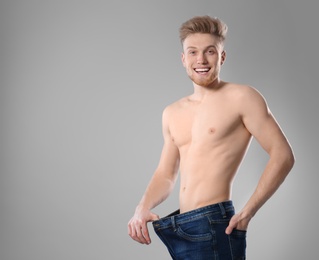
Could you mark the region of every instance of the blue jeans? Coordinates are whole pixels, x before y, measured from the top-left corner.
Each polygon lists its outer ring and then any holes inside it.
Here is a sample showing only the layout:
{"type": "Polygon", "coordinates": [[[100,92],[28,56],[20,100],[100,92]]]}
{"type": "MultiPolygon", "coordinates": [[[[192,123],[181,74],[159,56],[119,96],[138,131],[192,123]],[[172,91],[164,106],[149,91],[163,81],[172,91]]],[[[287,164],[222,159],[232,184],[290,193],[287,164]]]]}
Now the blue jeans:
{"type": "Polygon", "coordinates": [[[166,217],[153,222],[153,226],[156,233],[166,246],[173,260],[244,260],[246,252],[246,231],[235,230],[228,236],[225,231],[231,218],[235,213],[232,201],[226,201],[196,209],[179,215],[179,209],[166,217]]]}

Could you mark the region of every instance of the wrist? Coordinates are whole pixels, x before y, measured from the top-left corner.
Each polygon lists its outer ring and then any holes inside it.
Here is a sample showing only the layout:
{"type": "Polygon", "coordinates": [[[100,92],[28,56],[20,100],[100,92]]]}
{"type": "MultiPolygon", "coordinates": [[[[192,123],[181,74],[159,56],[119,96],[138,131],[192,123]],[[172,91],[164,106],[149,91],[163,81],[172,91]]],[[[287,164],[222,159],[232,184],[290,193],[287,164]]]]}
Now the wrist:
{"type": "Polygon", "coordinates": [[[146,205],[148,204],[143,203],[139,203],[136,207],[136,211],[150,210],[151,208],[146,205]]]}
{"type": "Polygon", "coordinates": [[[253,208],[246,206],[239,212],[239,216],[240,215],[242,219],[252,219],[255,215],[257,210],[256,210],[253,208]]]}

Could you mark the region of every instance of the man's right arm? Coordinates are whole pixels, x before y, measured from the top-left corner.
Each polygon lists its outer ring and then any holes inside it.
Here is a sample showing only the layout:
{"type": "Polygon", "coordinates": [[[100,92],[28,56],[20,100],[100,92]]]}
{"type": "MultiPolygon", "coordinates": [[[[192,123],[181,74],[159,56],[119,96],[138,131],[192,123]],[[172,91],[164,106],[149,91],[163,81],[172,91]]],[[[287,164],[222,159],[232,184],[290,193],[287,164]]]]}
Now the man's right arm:
{"type": "Polygon", "coordinates": [[[130,236],[136,241],[143,244],[148,244],[151,242],[147,226],[147,223],[158,219],[158,216],[150,211],[166,199],[172,191],[176,182],[179,163],[179,152],[171,137],[168,124],[169,118],[169,112],[167,107],[163,113],[162,122],[164,143],[160,160],[157,168],[140,202],[136,208],[134,215],[128,224],[128,231],[130,236]]]}

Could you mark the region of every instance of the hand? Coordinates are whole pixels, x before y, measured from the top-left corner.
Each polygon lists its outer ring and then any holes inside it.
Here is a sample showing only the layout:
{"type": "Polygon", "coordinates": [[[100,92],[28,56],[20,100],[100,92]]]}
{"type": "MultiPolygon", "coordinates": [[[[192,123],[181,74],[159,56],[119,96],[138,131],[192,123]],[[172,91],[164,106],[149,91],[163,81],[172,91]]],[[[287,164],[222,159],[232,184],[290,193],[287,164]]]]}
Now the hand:
{"type": "Polygon", "coordinates": [[[128,233],[132,239],[142,244],[149,244],[152,242],[151,241],[148,230],[147,225],[148,222],[154,221],[159,219],[159,216],[151,212],[150,210],[137,207],[137,208],[134,215],[131,219],[128,224],[128,233]]]}
{"type": "Polygon", "coordinates": [[[225,233],[229,235],[232,233],[233,229],[236,229],[246,231],[248,227],[248,225],[251,219],[250,217],[244,217],[243,214],[239,213],[237,214],[235,214],[231,219],[227,228],[226,229],[225,233]]]}

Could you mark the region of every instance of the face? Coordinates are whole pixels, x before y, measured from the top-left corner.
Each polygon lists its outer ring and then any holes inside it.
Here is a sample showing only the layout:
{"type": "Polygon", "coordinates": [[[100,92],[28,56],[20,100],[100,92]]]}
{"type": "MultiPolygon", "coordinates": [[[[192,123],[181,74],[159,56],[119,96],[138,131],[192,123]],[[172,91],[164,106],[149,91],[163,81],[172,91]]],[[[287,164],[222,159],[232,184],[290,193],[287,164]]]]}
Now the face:
{"type": "Polygon", "coordinates": [[[219,78],[220,69],[225,59],[225,52],[223,49],[223,45],[219,42],[217,37],[209,34],[197,33],[189,35],[184,41],[183,46],[182,60],[183,65],[186,69],[187,74],[194,83],[200,86],[207,87],[215,83],[219,78]]]}

